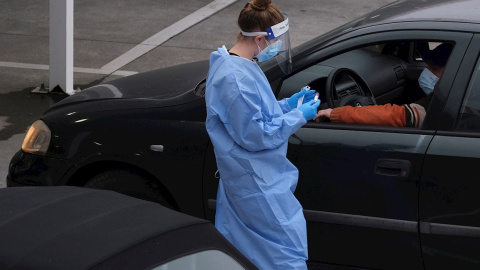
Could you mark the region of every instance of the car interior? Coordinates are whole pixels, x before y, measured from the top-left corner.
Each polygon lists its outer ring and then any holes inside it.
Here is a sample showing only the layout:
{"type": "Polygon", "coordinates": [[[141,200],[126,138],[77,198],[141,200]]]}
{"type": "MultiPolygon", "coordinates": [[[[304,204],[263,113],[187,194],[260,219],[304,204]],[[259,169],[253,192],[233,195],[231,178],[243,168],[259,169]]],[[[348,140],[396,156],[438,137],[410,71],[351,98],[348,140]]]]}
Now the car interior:
{"type": "Polygon", "coordinates": [[[423,61],[420,51],[425,48],[433,49],[444,41],[410,40],[400,40],[375,44],[371,44],[342,53],[322,61],[301,71],[286,79],[283,83],[277,100],[289,97],[307,85],[318,92],[321,103],[319,109],[340,107],[349,105],[354,106],[381,105],[389,103],[398,105],[412,103],[425,96],[418,83],[418,78],[423,70],[428,65],[423,61]]]}

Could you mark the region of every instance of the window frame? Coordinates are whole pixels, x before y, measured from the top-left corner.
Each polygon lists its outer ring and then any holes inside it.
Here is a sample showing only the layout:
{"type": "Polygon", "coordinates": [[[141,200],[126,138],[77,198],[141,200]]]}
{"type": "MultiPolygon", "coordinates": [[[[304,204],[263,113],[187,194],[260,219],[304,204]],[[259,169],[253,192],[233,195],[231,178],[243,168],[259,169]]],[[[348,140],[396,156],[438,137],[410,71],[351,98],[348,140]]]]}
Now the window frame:
{"type": "Polygon", "coordinates": [[[455,47],[451,55],[443,77],[439,84],[437,98],[433,98],[422,129],[403,127],[404,128],[380,126],[358,125],[323,123],[309,122],[303,127],[314,128],[321,128],[351,130],[357,130],[378,132],[411,133],[430,134],[439,128],[439,118],[443,111],[445,103],[450,91],[458,69],[463,60],[461,51],[466,51],[473,36],[472,33],[453,32],[437,30],[399,30],[386,32],[374,33],[353,37],[347,40],[342,40],[339,42],[332,42],[327,46],[300,59],[296,59],[294,71],[287,76],[281,79],[281,81],[275,84],[274,93],[278,96],[281,86],[286,79],[305,70],[316,64],[336,55],[368,45],[396,40],[411,40],[451,41],[455,42],[455,47]],[[431,110],[435,105],[435,109],[431,110]]]}
{"type": "MultiPolygon", "coordinates": [[[[465,133],[467,134],[472,133],[478,133],[480,137],[480,126],[478,130],[460,129],[460,126],[462,122],[464,113],[466,107],[470,107],[472,106],[467,106],[471,100],[470,98],[473,93],[477,98],[479,105],[476,109],[480,112],[480,53],[477,58],[477,62],[473,71],[470,81],[466,90],[462,105],[459,111],[455,127],[455,131],[465,133]],[[473,91],[478,91],[474,94],[473,91]]],[[[480,114],[478,117],[480,123],[480,114]]]]}
{"type": "Polygon", "coordinates": [[[434,98],[445,100],[445,105],[439,113],[438,111],[438,131],[439,135],[454,136],[471,136],[476,137],[479,132],[473,132],[457,131],[456,128],[458,124],[461,109],[469,87],[471,78],[476,67],[478,58],[480,54],[480,34],[474,34],[469,43],[462,58],[462,63],[456,71],[454,80],[451,89],[455,89],[455,91],[450,91],[434,98]]]}

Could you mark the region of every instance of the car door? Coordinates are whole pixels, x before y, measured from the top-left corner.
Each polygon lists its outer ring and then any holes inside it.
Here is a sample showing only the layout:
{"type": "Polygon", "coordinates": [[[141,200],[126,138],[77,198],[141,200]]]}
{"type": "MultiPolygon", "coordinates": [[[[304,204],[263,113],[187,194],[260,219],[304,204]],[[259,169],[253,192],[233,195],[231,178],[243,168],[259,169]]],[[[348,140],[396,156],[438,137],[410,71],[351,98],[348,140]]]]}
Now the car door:
{"type": "Polygon", "coordinates": [[[479,58],[480,38],[478,34],[473,40],[465,57],[464,63],[458,71],[456,80],[448,96],[448,101],[440,120],[442,124],[441,128],[433,139],[429,147],[425,158],[421,181],[419,217],[423,256],[426,269],[480,269],[480,263],[480,147],[480,63],[479,58]]]}
{"type": "MultiPolygon", "coordinates": [[[[299,181],[295,194],[303,206],[307,221],[309,244],[309,260],[330,264],[376,269],[423,269],[422,257],[418,231],[419,183],[425,154],[435,134],[435,129],[402,128],[309,122],[289,139],[288,159],[299,169],[299,181]]],[[[444,75],[437,87],[450,89],[454,75],[472,35],[421,31],[375,34],[347,40],[318,53],[319,62],[328,59],[328,55],[336,56],[351,48],[355,48],[380,41],[397,39],[400,35],[403,39],[434,39],[455,41],[455,48],[444,75]]],[[[286,79],[280,91],[280,97],[296,83],[308,81],[309,76],[301,71],[286,79]]],[[[308,72],[312,73],[315,69],[309,67],[308,72]]],[[[310,54],[309,59],[315,58],[310,54]]]]}

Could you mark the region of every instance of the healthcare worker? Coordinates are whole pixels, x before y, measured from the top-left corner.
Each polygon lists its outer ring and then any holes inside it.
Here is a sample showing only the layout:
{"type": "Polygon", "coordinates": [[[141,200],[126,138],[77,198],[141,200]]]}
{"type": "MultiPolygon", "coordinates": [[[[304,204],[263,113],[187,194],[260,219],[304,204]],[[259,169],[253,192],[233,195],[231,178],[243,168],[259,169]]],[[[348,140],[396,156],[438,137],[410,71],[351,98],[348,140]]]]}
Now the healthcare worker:
{"type": "Polygon", "coordinates": [[[309,120],[315,118],[320,101],[314,102],[315,91],[303,89],[290,98],[277,101],[267,79],[254,58],[261,62],[275,57],[286,72],[290,63],[288,28],[288,19],[268,0],[253,0],[246,5],[239,15],[238,22],[241,31],[234,46],[229,50],[224,46],[211,54],[206,89],[207,118],[206,127],[214,147],[220,178],[217,195],[215,226],[227,239],[260,269],[307,269],[306,262],[308,258],[306,224],[302,207],[294,195],[298,179],[298,169],[286,158],[288,138],[309,120]]]}

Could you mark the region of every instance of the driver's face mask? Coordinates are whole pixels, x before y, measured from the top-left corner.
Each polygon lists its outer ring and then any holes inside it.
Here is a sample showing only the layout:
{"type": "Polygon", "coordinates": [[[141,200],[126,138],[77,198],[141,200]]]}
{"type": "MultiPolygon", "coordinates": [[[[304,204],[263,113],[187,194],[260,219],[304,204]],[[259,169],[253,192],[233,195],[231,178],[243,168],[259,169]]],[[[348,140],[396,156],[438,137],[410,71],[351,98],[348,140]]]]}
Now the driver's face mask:
{"type": "Polygon", "coordinates": [[[435,75],[427,68],[425,68],[422,72],[418,80],[420,86],[426,95],[427,95],[433,92],[435,85],[439,79],[439,78],[435,75]]]}
{"type": "Polygon", "coordinates": [[[282,45],[282,41],[281,40],[277,40],[273,43],[269,43],[264,37],[264,41],[266,42],[267,46],[262,50],[258,44],[257,45],[259,52],[256,56],[258,62],[263,62],[268,60],[276,56],[280,51],[282,45]]]}

